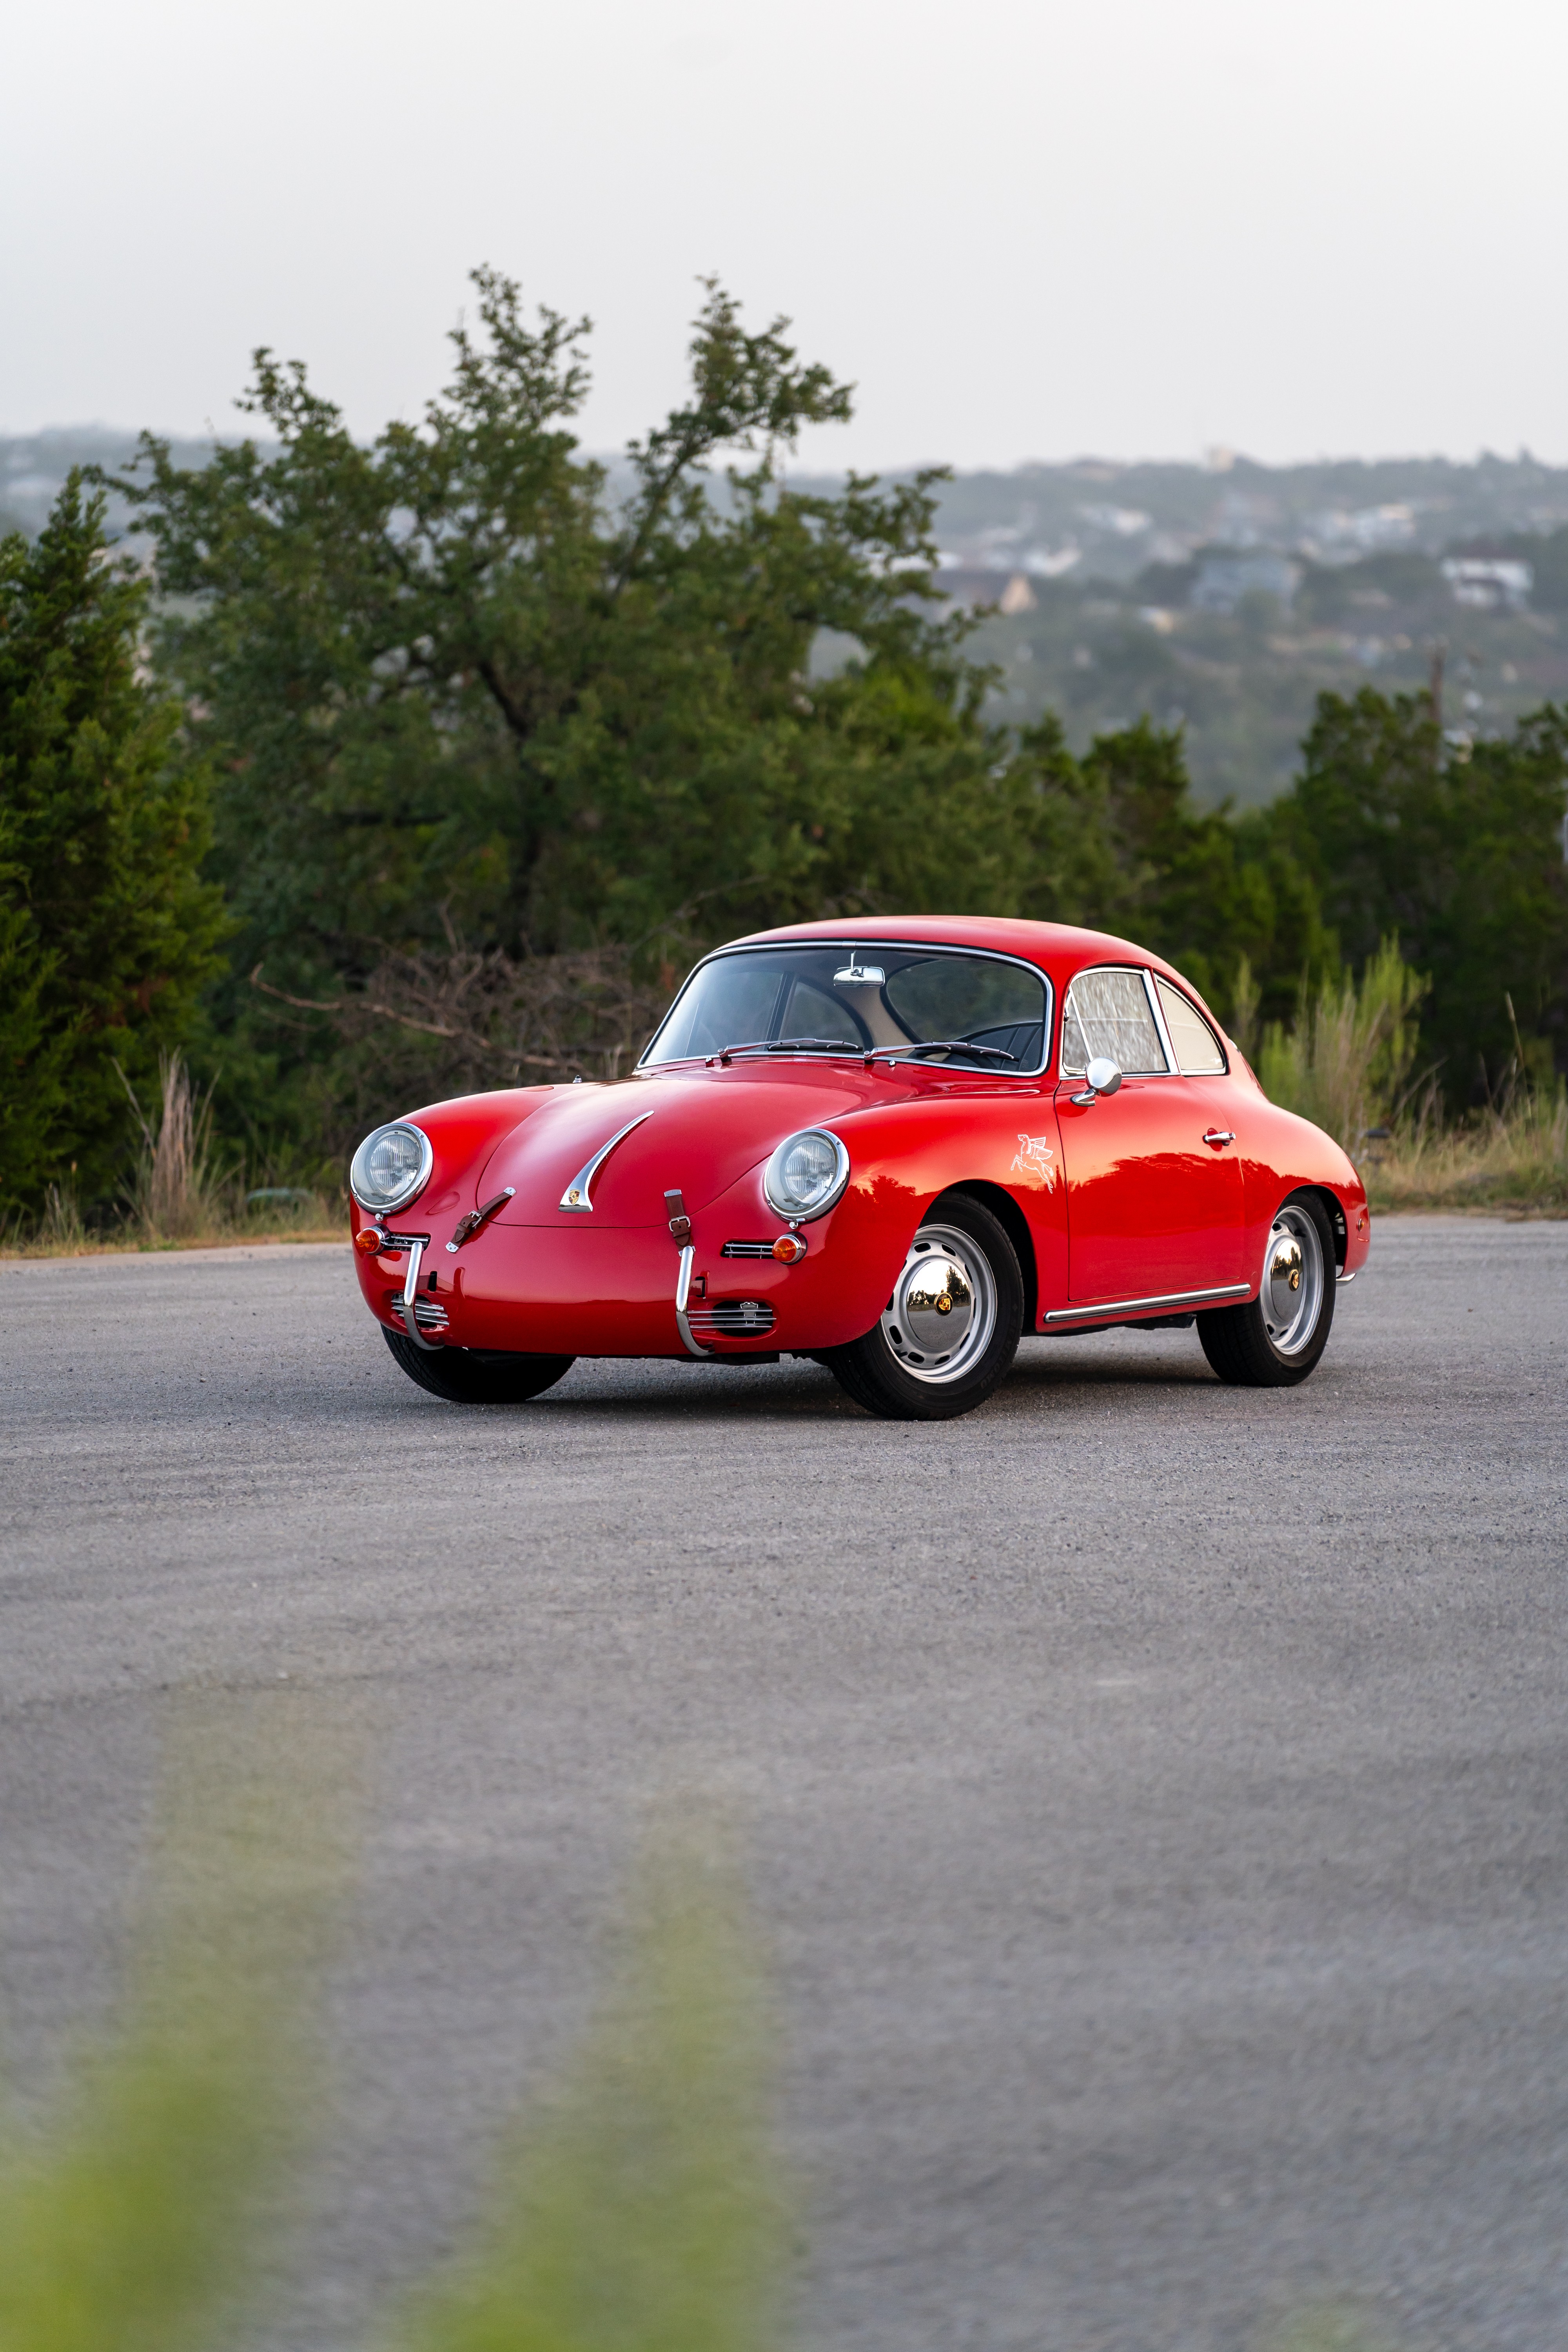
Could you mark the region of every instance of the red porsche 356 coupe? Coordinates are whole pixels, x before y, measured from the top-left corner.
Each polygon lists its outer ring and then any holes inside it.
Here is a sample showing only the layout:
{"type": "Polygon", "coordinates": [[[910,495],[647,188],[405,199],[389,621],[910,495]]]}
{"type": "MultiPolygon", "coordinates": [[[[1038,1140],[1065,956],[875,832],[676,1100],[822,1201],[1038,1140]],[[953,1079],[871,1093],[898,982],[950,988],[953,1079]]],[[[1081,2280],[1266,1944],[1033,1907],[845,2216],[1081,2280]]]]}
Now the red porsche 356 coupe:
{"type": "Polygon", "coordinates": [[[628,1079],[499,1090],[437,1104],[374,1129],[351,1169],[356,1263],[365,1299],[402,1368],[425,1389],[454,1402],[514,1402],[540,1394],[580,1355],[773,1361],[785,1351],[826,1364],[856,1402],[885,1417],[938,1421],[967,1412],[995,1390],[1023,1336],[1191,1323],[1222,1381],[1289,1386],[1310,1374],[1329,1338],[1337,1283],[1353,1278],[1370,1247],[1365,1192],[1346,1154],[1313,1125],[1268,1103],[1234,1045],[1179,972],[1131,943],[1091,931],[1017,920],[920,918],[804,925],[737,940],[698,964],[628,1079]]]}

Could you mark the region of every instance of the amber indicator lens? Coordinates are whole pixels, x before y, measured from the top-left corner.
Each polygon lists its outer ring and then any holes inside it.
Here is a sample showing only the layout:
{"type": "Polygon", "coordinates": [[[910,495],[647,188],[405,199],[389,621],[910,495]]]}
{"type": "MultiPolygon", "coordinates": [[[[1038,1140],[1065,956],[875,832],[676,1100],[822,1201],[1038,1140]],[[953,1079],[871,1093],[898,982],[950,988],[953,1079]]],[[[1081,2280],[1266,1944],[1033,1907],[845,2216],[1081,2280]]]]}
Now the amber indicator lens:
{"type": "Polygon", "coordinates": [[[775,1260],[786,1265],[795,1264],[806,1255],[806,1243],[797,1236],[785,1234],[776,1239],[773,1246],[773,1255],[775,1260]]]}
{"type": "Polygon", "coordinates": [[[382,1236],[376,1229],[368,1226],[361,1229],[355,1237],[355,1247],[360,1252],[368,1255],[377,1253],[382,1245],[382,1236]]]}

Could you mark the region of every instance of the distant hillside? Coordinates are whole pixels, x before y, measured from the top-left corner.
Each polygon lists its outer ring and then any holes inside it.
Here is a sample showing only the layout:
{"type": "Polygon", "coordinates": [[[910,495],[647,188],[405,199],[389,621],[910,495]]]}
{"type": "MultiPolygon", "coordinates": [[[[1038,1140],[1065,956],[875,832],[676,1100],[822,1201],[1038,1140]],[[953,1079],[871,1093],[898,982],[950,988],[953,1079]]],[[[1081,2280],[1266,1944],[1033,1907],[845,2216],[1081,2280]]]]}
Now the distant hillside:
{"type": "Polygon", "coordinates": [[[1198,795],[1251,805],[1271,799],[1289,779],[1320,690],[1351,693],[1369,680],[1390,691],[1426,685],[1438,650],[1445,657],[1444,721],[1455,735],[1503,729],[1542,699],[1568,698],[1568,473],[1524,457],[1459,465],[1442,460],[1350,461],[1277,468],[1224,457],[1209,465],[1079,463],[958,477],[944,492],[939,518],[943,583],[955,599],[993,609],[973,643],[1001,672],[994,708],[1016,723],[1058,710],[1075,746],[1143,712],[1184,730],[1198,795]]]}
{"type": "MultiPolygon", "coordinates": [[[[1568,472],[1530,459],[1343,461],[1274,468],[1220,455],[1207,465],[1079,463],[958,476],[944,490],[939,515],[942,584],[954,598],[988,610],[973,643],[1000,670],[996,715],[1018,722],[1057,709],[1079,750],[1094,733],[1147,711],[1164,725],[1183,724],[1199,796],[1251,805],[1271,798],[1290,777],[1318,691],[1350,692],[1369,679],[1391,690],[1426,685],[1438,647],[1446,656],[1445,721],[1456,734],[1500,729],[1543,698],[1568,698],[1568,472]]],[[[35,532],[73,462],[122,467],[134,452],[134,435],[83,426],[0,441],[0,520],[35,532]]],[[[176,443],[179,462],[198,463],[209,444],[176,443]]]]}

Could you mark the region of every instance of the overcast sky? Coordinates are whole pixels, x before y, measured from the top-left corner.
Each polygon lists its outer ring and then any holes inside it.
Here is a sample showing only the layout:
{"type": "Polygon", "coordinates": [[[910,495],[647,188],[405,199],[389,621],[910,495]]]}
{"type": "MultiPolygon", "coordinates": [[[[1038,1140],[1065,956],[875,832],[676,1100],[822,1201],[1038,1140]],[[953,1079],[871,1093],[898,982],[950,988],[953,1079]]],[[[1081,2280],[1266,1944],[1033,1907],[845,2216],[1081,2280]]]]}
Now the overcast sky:
{"type": "Polygon", "coordinates": [[[544,301],[595,320],[595,387],[581,429],[591,446],[615,446],[678,395],[698,273],[718,271],[755,317],[791,313],[803,348],[858,385],[854,425],[818,436],[804,455],[822,466],[942,459],[970,467],[1080,455],[1194,457],[1218,444],[1264,458],[1520,449],[1568,463],[1564,0],[799,0],[792,6],[616,0],[32,0],[7,12],[0,79],[0,432],[78,421],[229,431],[253,344],[300,356],[361,431],[417,410],[445,373],[443,336],[466,299],[466,270],[489,259],[544,301]]]}

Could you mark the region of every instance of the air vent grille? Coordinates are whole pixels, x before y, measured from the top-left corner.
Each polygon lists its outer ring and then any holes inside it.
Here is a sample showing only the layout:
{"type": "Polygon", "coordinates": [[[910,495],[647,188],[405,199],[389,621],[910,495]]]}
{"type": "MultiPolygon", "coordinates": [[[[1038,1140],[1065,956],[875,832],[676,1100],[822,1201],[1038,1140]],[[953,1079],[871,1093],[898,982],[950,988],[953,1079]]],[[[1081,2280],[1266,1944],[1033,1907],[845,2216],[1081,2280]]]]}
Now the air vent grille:
{"type": "Polygon", "coordinates": [[[448,1315],[446,1307],[436,1297],[421,1295],[416,1299],[414,1311],[416,1321],[423,1330],[445,1330],[448,1326],[448,1315]]]}
{"type": "Polygon", "coordinates": [[[772,1332],[775,1320],[774,1310],[768,1302],[752,1299],[722,1299],[688,1307],[688,1319],[694,1337],[700,1339],[763,1338],[772,1332]]]}
{"type": "Polygon", "coordinates": [[[774,1243],[771,1240],[730,1240],[723,1244],[721,1255],[727,1259],[773,1259],[774,1243]]]}

